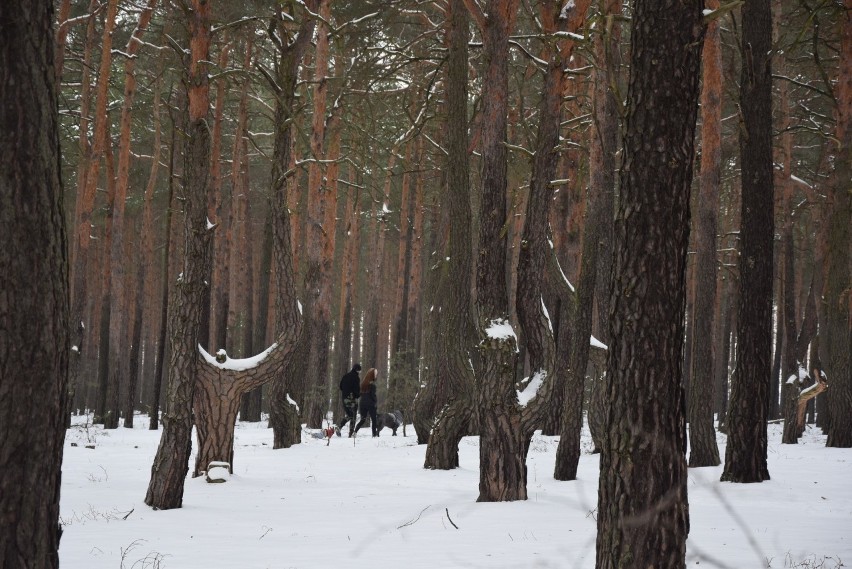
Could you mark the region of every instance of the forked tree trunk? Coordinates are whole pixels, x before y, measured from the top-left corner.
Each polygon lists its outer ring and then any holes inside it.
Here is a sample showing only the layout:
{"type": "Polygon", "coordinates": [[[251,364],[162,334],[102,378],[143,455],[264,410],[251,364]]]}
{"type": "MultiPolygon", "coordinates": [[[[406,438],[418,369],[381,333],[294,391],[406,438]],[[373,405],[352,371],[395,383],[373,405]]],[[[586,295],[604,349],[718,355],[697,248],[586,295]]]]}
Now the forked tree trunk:
{"type": "MultiPolygon", "coordinates": [[[[701,104],[701,154],[698,207],[695,218],[696,244],[695,274],[696,282],[693,318],[691,386],[689,392],[688,413],[690,450],[689,467],[716,466],[721,463],[716,438],[713,409],[715,345],[711,340],[713,336],[717,279],[716,243],[718,199],[721,175],[721,108],[722,100],[720,31],[718,17],[708,23],[704,38],[703,53],[701,104]]],[[[707,9],[715,10],[719,7],[719,0],[708,0],[707,9]]]]}
{"type": "MultiPolygon", "coordinates": [[[[528,202],[526,210],[521,249],[517,270],[518,276],[516,305],[524,343],[529,356],[531,375],[543,377],[543,383],[536,395],[525,406],[521,423],[524,439],[524,461],[533,432],[542,426],[549,411],[549,402],[564,386],[565,377],[569,372],[566,366],[559,365],[551,319],[545,312],[544,297],[548,291],[541,283],[547,283],[550,291],[559,296],[566,314],[573,314],[576,306],[576,298],[558,264],[548,239],[546,224],[529,221],[548,219],[553,200],[551,183],[555,176],[558,163],[558,150],[563,95],[566,89],[566,67],[576,45],[574,36],[583,24],[591,0],[581,0],[563,11],[555,4],[547,3],[540,5],[540,18],[546,32],[560,38],[558,42],[546,50],[546,58],[548,63],[539,110],[539,122],[536,138],[528,202]]],[[[582,396],[578,394],[566,394],[566,398],[582,396]]],[[[571,327],[562,328],[564,337],[571,327]]]]}
{"type": "Polygon", "coordinates": [[[742,170],[742,196],[739,269],[740,287],[737,327],[737,361],[733,376],[728,414],[728,439],[722,480],[734,482],[761,482],[769,479],[767,464],[767,431],[768,393],[772,362],[771,354],[774,209],[772,138],[771,63],[772,26],[769,0],[749,0],[742,7],[742,45],[743,61],[740,83],[740,105],[742,116],[740,143],[742,170]]]}
{"type": "Polygon", "coordinates": [[[694,1],[683,4],[636,3],[633,14],[630,74],[620,200],[616,211],[607,378],[609,417],[608,436],[601,456],[596,567],[685,567],[686,540],[689,529],[682,356],[684,332],[685,279],[689,226],[689,201],[694,155],[694,134],[698,104],[702,25],[702,2],[694,1]]]}
{"type": "Polygon", "coordinates": [[[61,467],[67,418],[67,382],[71,349],[69,319],[68,265],[57,110],[57,82],[54,66],[53,2],[13,2],[3,4],[0,31],[0,110],[0,244],[0,271],[3,281],[0,321],[4,330],[0,337],[0,374],[3,394],[0,398],[0,525],[0,567],[59,568],[59,543],[63,528],[59,525],[61,467]]]}

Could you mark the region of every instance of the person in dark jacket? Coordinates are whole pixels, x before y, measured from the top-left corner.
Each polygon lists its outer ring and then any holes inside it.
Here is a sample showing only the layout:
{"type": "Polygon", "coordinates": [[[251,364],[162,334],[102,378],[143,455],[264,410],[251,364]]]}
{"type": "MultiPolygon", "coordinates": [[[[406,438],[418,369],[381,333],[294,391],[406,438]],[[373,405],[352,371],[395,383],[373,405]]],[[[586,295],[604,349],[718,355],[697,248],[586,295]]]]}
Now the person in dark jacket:
{"type": "Polygon", "coordinates": [[[356,363],[351,370],[342,377],[339,385],[345,414],[340,424],[335,426],[335,431],[337,436],[341,436],[341,429],[351,420],[349,431],[349,436],[353,435],[352,426],[355,424],[356,414],[358,407],[358,399],[360,396],[360,380],[359,373],[362,369],[360,364],[356,363]]]}
{"type": "Polygon", "coordinates": [[[372,437],[378,437],[380,428],[378,424],[377,415],[377,399],[376,388],[377,370],[371,367],[366,374],[360,385],[361,397],[359,404],[359,410],[361,418],[355,428],[355,434],[363,425],[369,415],[371,421],[372,437]]]}

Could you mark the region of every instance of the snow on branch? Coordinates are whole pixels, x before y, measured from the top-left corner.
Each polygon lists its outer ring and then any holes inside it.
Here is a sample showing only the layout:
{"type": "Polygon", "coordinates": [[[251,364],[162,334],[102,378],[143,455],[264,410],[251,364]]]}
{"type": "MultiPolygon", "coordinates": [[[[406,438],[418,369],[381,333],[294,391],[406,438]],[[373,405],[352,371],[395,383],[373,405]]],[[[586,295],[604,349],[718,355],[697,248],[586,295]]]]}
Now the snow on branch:
{"type": "Polygon", "coordinates": [[[249,358],[239,359],[230,359],[224,349],[217,351],[215,356],[209,354],[199,343],[198,348],[199,352],[207,363],[214,367],[224,370],[237,371],[243,371],[258,367],[272,351],[276,349],[278,344],[274,343],[261,353],[249,358]]]}

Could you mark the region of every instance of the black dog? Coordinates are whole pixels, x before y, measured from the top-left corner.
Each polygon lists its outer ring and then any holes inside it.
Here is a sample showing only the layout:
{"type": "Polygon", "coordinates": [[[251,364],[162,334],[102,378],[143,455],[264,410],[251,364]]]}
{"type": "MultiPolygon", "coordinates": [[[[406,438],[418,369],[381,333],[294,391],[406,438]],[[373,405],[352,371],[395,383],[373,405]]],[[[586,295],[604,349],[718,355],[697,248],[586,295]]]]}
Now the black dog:
{"type": "Polygon", "coordinates": [[[397,429],[403,425],[403,416],[400,410],[396,410],[392,412],[384,413],[379,414],[377,418],[377,426],[379,431],[385,427],[391,428],[393,432],[393,436],[397,436],[397,429]]]}

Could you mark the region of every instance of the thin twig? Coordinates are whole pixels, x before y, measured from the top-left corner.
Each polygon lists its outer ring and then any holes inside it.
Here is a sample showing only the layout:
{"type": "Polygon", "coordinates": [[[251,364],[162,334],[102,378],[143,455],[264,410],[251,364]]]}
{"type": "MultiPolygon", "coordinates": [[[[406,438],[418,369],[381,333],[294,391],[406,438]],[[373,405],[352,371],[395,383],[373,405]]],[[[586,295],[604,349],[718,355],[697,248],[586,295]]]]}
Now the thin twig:
{"type": "Polygon", "coordinates": [[[457,530],[459,529],[457,525],[454,523],[449,514],[448,509],[449,508],[445,508],[445,511],[447,515],[447,517],[449,521],[457,530]]]}
{"type": "Polygon", "coordinates": [[[428,504],[418,515],[416,518],[398,527],[397,529],[400,529],[407,526],[412,525],[418,521],[422,515],[430,506],[428,504]]]}

